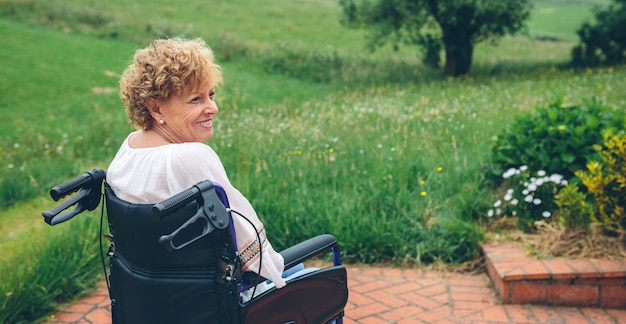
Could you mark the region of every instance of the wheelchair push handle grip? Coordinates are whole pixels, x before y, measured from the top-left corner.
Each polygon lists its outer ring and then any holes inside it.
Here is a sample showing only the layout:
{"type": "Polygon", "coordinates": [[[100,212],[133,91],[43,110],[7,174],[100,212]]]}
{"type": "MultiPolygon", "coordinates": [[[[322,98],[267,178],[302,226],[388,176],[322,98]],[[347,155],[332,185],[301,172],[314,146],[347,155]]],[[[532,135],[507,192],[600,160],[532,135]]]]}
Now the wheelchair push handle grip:
{"type": "Polygon", "coordinates": [[[201,193],[199,189],[194,186],[167,199],[156,204],[152,207],[152,211],[155,216],[161,218],[170,213],[176,210],[185,206],[199,197],[201,193]]]}
{"type": "Polygon", "coordinates": [[[99,181],[105,178],[105,171],[101,169],[94,169],[79,176],[69,180],[61,184],[54,187],[50,190],[50,195],[53,200],[56,201],[83,188],[85,184],[94,181],[99,181]]]}

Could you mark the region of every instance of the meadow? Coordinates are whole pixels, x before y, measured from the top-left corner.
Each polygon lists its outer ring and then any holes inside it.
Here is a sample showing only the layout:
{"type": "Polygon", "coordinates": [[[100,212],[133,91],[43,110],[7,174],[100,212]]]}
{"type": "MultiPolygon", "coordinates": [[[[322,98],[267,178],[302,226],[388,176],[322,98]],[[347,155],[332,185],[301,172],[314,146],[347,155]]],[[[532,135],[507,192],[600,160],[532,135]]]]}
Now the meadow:
{"type": "Polygon", "coordinates": [[[39,213],[55,205],[46,193],[52,186],[97,166],[105,169],[121,142],[131,129],[117,94],[117,78],[136,50],[155,37],[172,36],[203,37],[213,47],[224,71],[225,81],[216,94],[220,111],[215,123],[215,137],[208,143],[219,153],[233,183],[249,198],[266,224],[271,243],[280,249],[322,232],[338,236],[346,262],[383,262],[401,266],[462,263],[477,258],[479,243],[485,239],[485,214],[494,198],[484,185],[484,173],[489,168],[491,139],[510,123],[514,115],[549,103],[557,92],[564,94],[567,102],[578,103],[594,95],[617,109],[626,106],[626,67],[579,70],[567,68],[571,48],[576,44],[575,23],[591,18],[590,7],[603,1],[538,1],[526,35],[506,37],[496,44],[478,45],[470,76],[454,80],[421,66],[417,49],[405,48],[395,53],[388,47],[372,54],[364,49],[364,32],[344,29],[339,23],[340,9],[334,0],[283,1],[280,6],[269,0],[231,2],[190,0],[182,7],[166,1],[99,1],[59,0],[52,2],[0,1],[0,68],[4,77],[0,79],[0,109],[3,113],[0,130],[0,236],[0,322],[30,322],[48,314],[58,302],[69,300],[94,284],[101,272],[98,233],[100,210],[83,214],[70,222],[52,227],[45,225],[39,213]],[[560,24],[554,21],[564,13],[574,18],[560,24]]]}

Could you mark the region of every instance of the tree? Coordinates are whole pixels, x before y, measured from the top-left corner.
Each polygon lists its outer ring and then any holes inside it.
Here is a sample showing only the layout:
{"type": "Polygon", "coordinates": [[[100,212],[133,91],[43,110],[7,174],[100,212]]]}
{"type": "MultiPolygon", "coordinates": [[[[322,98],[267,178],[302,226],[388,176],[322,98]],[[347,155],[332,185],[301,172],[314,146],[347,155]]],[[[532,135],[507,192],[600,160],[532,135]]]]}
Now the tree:
{"type": "Polygon", "coordinates": [[[369,46],[374,49],[390,41],[396,50],[401,43],[420,46],[423,50],[425,63],[432,66],[439,66],[439,51],[443,47],[445,54],[445,64],[444,71],[447,75],[458,76],[467,74],[470,70],[475,44],[486,41],[494,41],[507,34],[512,34],[522,29],[530,13],[533,0],[356,0],[339,0],[343,9],[342,24],[349,27],[371,29],[369,46]]]}
{"type": "Polygon", "coordinates": [[[605,9],[595,8],[595,24],[585,22],[577,32],[580,38],[580,44],[575,47],[572,52],[572,56],[573,64],[577,66],[593,66],[619,64],[626,62],[626,0],[615,0],[605,9]]]}

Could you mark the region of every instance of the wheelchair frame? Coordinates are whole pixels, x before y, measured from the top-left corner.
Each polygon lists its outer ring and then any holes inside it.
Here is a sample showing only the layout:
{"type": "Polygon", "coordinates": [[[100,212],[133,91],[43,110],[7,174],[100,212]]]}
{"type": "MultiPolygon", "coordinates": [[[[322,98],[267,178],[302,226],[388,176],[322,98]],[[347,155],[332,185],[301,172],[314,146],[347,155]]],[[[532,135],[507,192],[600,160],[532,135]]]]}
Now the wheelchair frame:
{"type": "MultiPolygon", "coordinates": [[[[241,301],[243,292],[266,280],[253,272],[242,272],[236,253],[235,233],[228,199],[222,187],[210,181],[202,181],[186,190],[159,203],[151,205],[131,204],[117,198],[105,182],[106,172],[102,169],[95,169],[52,188],[49,194],[55,202],[74,193],[78,193],[51,210],[42,212],[43,220],[51,226],[67,221],[86,210],[91,211],[98,207],[104,195],[109,227],[113,237],[108,253],[109,259],[109,275],[103,261],[104,270],[111,300],[113,323],[133,322],[153,315],[148,314],[152,304],[162,305],[155,311],[167,313],[168,306],[180,303],[173,295],[178,295],[176,285],[181,285],[181,291],[189,291],[183,297],[196,302],[197,285],[204,285],[206,281],[213,281],[210,296],[218,301],[219,323],[320,323],[327,322],[342,323],[348,296],[346,268],[341,264],[340,250],[336,238],[329,234],[319,235],[279,252],[283,256],[286,270],[326,251],[332,251],[333,265],[292,279],[281,289],[272,288],[246,302],[241,301]],[[211,236],[218,236],[224,246],[217,248],[217,261],[211,267],[217,270],[217,274],[209,279],[203,275],[201,280],[190,279],[193,271],[187,270],[181,272],[183,276],[175,280],[163,275],[164,271],[156,261],[140,255],[133,256],[132,250],[117,251],[120,247],[129,246],[124,235],[118,236],[115,231],[124,230],[126,225],[141,226],[141,222],[127,221],[140,209],[144,215],[148,210],[157,225],[166,218],[183,213],[182,225],[177,224],[175,230],[157,238],[159,246],[166,252],[158,251],[157,254],[169,259],[169,254],[187,250],[211,236]],[[163,297],[173,299],[172,303],[150,296],[141,296],[143,286],[147,295],[160,295],[162,287],[168,287],[169,294],[163,297]],[[157,273],[153,278],[142,270],[148,268],[157,273]],[[121,305],[126,303],[137,305],[130,311],[121,305]],[[145,305],[135,300],[154,298],[145,305]],[[117,208],[122,208],[119,218],[109,213],[119,214],[117,208]],[[129,205],[131,209],[131,214],[124,210],[129,205]],[[150,263],[149,267],[143,267],[142,262],[150,263]],[[63,212],[74,205],[75,209],[63,212]],[[128,262],[125,257],[138,262],[128,262]]],[[[154,315],[151,321],[168,322],[164,318],[154,315]]],[[[183,316],[175,321],[184,324],[187,320],[183,316]]],[[[181,312],[185,311],[186,304],[179,307],[181,312]]],[[[207,294],[208,290],[203,288],[202,293],[207,294]]],[[[198,312],[207,311],[200,307],[198,312]]]]}

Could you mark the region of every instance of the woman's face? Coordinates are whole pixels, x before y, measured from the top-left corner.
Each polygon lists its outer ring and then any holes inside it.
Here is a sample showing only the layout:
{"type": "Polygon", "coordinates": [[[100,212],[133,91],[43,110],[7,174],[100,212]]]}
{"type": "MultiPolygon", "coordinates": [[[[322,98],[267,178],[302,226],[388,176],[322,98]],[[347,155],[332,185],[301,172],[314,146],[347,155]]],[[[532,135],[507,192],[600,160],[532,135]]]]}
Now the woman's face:
{"type": "Polygon", "coordinates": [[[156,117],[155,129],[165,137],[165,139],[173,143],[196,142],[204,142],[213,137],[213,116],[218,113],[218,108],[214,98],[214,89],[204,86],[190,92],[183,94],[172,93],[166,101],[157,102],[160,113],[160,117],[156,117]],[[160,124],[160,119],[163,119],[164,123],[160,124]]]}

